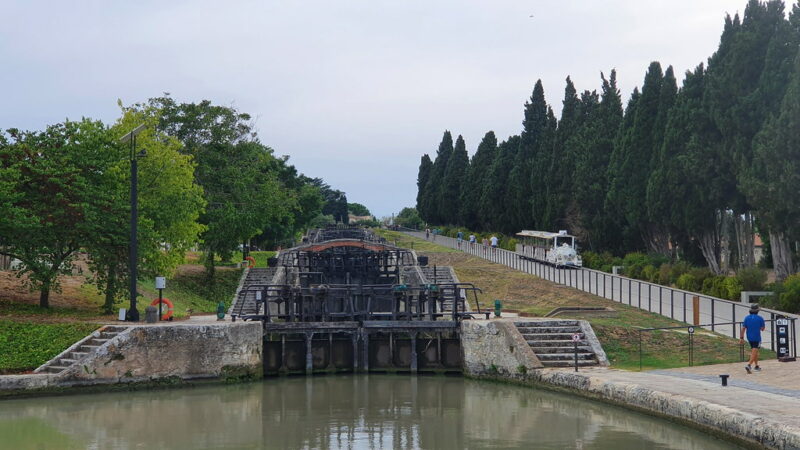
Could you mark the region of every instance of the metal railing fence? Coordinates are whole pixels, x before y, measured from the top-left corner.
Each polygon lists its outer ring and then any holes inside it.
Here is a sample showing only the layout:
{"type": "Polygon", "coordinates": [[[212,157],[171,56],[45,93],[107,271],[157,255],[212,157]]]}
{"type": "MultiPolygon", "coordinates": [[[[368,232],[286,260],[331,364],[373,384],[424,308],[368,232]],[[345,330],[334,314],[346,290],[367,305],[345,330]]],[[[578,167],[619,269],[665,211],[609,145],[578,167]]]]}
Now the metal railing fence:
{"type": "MultiPolygon", "coordinates": [[[[735,324],[740,323],[749,313],[750,305],[714,297],[591,269],[559,267],[524,258],[515,252],[499,248],[492,248],[479,242],[472,244],[466,238],[460,242],[454,238],[430,233],[427,240],[434,243],[470,254],[552,282],[570,287],[601,297],[687,323],[693,323],[702,328],[737,339],[738,328],[735,324]]],[[[762,308],[761,312],[769,324],[765,332],[772,336],[776,333],[773,328],[774,320],[782,316],[791,319],[797,319],[798,315],[762,308]]],[[[400,228],[401,232],[411,236],[426,240],[426,232],[404,228],[400,228]]],[[[775,342],[769,342],[769,350],[775,350],[775,342]]]]}

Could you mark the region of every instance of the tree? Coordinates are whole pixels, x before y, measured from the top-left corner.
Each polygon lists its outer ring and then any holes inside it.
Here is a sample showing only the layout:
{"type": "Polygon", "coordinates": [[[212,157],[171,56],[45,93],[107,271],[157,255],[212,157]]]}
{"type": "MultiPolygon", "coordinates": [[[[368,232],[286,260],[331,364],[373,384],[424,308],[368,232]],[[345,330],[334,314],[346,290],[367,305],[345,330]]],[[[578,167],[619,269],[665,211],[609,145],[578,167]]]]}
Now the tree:
{"type": "Polygon", "coordinates": [[[452,135],[447,129],[444,133],[436,155],[425,191],[426,197],[423,203],[427,216],[425,220],[432,223],[441,223],[446,219],[441,212],[443,198],[444,178],[449,158],[453,151],[453,146],[452,135]]]}
{"type": "Polygon", "coordinates": [[[426,153],[421,158],[421,160],[417,180],[417,187],[418,191],[416,199],[416,208],[419,212],[420,216],[426,220],[428,219],[429,215],[427,207],[430,202],[428,201],[429,195],[427,191],[428,182],[430,178],[433,164],[430,158],[426,153]]]}
{"type": "Polygon", "coordinates": [[[584,230],[578,237],[593,250],[604,250],[610,247],[611,236],[615,231],[609,227],[604,212],[604,203],[607,184],[607,169],[614,146],[614,140],[622,123],[623,113],[621,98],[616,83],[616,71],[612,70],[608,79],[601,73],[602,91],[599,105],[590,112],[585,124],[581,129],[579,138],[575,140],[575,171],[572,177],[574,185],[575,199],[579,212],[579,223],[575,231],[584,230]]]}
{"type": "Polygon", "coordinates": [[[450,224],[458,224],[459,220],[459,203],[462,190],[462,186],[469,164],[469,159],[463,138],[459,135],[456,141],[453,152],[450,157],[444,174],[440,202],[441,223],[450,224]]]}
{"type": "Polygon", "coordinates": [[[512,221],[511,217],[513,205],[509,203],[507,194],[508,184],[508,176],[513,166],[520,141],[520,136],[513,136],[499,145],[491,165],[484,184],[480,204],[484,222],[483,228],[497,230],[507,233],[514,232],[511,226],[512,221]]]}
{"type": "Polygon", "coordinates": [[[401,210],[395,219],[395,224],[406,228],[417,229],[422,229],[423,225],[423,222],[416,209],[414,208],[406,207],[401,210]]]}
{"type": "Polygon", "coordinates": [[[370,216],[372,215],[366,206],[362,204],[358,203],[348,203],[348,212],[356,216],[370,216]]]}
{"type": "Polygon", "coordinates": [[[493,161],[497,146],[497,140],[493,131],[489,131],[484,136],[469,164],[462,187],[459,215],[461,224],[470,229],[480,229],[482,223],[481,219],[483,215],[479,205],[483,188],[491,165],[493,161]]]}
{"type": "Polygon", "coordinates": [[[543,86],[541,80],[537,80],[530,98],[525,104],[523,125],[523,129],[520,139],[520,147],[517,153],[513,167],[509,176],[508,199],[513,206],[510,216],[512,223],[508,225],[513,229],[520,230],[533,224],[534,220],[532,198],[534,194],[530,181],[532,170],[532,166],[536,163],[535,159],[539,150],[541,136],[547,125],[548,106],[545,99],[543,86]]]}
{"type": "Polygon", "coordinates": [[[22,264],[18,276],[23,277],[27,286],[40,292],[40,307],[48,308],[50,291],[59,289],[59,275],[71,273],[76,254],[88,237],[96,233],[97,224],[117,191],[109,184],[108,169],[118,161],[119,153],[105,126],[100,122],[85,119],[79,122],[66,122],[49,126],[43,132],[33,132],[10,129],[0,142],[0,211],[0,234],[3,238],[2,253],[20,260],[22,264]]]}
{"type": "Polygon", "coordinates": [[[779,110],[768,119],[764,127],[755,138],[752,164],[743,177],[743,187],[751,204],[757,205],[760,218],[769,229],[769,240],[777,280],[784,280],[794,272],[790,242],[800,237],[800,197],[797,190],[800,185],[800,57],[796,57],[794,73],[785,94],[779,110]]]}
{"type": "MultiPolygon", "coordinates": [[[[252,128],[249,115],[241,113],[234,108],[214,105],[207,101],[177,104],[172,98],[166,96],[149,100],[149,106],[160,111],[159,129],[181,141],[185,153],[192,155],[196,164],[195,181],[202,187],[207,206],[199,220],[206,228],[201,236],[202,246],[206,251],[206,266],[209,281],[214,279],[214,260],[217,254],[226,259],[242,243],[260,234],[271,224],[290,224],[297,204],[297,198],[288,194],[280,180],[281,172],[276,170],[276,160],[271,149],[260,142],[252,128]]],[[[337,198],[340,217],[347,223],[346,198],[337,198]]],[[[142,110],[145,105],[134,105],[133,110],[142,110]]]]}
{"type": "MultiPolygon", "coordinates": [[[[147,155],[138,161],[138,272],[141,277],[171,276],[179,264],[183,263],[186,251],[196,244],[204,227],[197,222],[205,204],[202,189],[194,183],[194,166],[191,156],[180,153],[182,146],[177,139],[157,130],[159,112],[150,106],[140,111],[123,109],[123,115],[109,131],[115,141],[138,125],[146,125],[145,130],[137,136],[137,151],[144,150],[147,155]]],[[[104,206],[104,213],[95,219],[95,232],[86,239],[85,247],[90,258],[91,278],[105,296],[103,309],[108,314],[112,313],[113,304],[125,294],[129,281],[128,258],[130,237],[128,232],[130,171],[127,147],[117,151],[117,162],[107,170],[107,187],[113,194],[104,206]]]]}

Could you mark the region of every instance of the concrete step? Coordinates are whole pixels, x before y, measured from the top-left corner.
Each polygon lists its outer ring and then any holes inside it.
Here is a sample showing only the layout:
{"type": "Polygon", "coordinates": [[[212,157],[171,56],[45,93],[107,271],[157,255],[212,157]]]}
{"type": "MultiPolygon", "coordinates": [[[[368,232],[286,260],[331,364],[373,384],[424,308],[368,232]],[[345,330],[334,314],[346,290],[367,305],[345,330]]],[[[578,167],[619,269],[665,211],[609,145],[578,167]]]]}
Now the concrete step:
{"type": "Polygon", "coordinates": [[[545,334],[543,333],[523,333],[522,336],[527,340],[567,340],[572,342],[572,333],[545,334]]]}
{"type": "MultiPolygon", "coordinates": [[[[542,346],[538,347],[531,346],[531,349],[537,354],[544,354],[567,353],[574,354],[575,350],[573,346],[556,347],[542,346]]],[[[578,346],[578,354],[587,353],[593,353],[591,347],[585,346],[578,346]]]]}
{"type": "Polygon", "coordinates": [[[541,321],[517,321],[513,323],[518,327],[548,327],[575,326],[579,326],[578,321],[574,320],[543,320],[541,321]]]}
{"type": "Polygon", "coordinates": [[[580,327],[576,326],[572,326],[558,327],[553,326],[551,327],[517,327],[520,332],[524,334],[561,333],[570,333],[568,334],[580,333],[581,331],[580,327]]]}
{"type": "Polygon", "coordinates": [[[69,367],[67,366],[61,366],[51,365],[53,366],[49,366],[45,369],[48,371],[54,373],[60,372],[67,369],[69,367]]]}
{"type": "Polygon", "coordinates": [[[88,352],[71,352],[69,356],[73,359],[78,360],[89,354],[88,352]]]}
{"type": "MultiPolygon", "coordinates": [[[[574,367],[575,363],[573,359],[572,361],[542,361],[543,366],[547,368],[562,367],[574,367]]],[[[584,360],[578,359],[578,367],[595,366],[599,364],[594,360],[584,360]]]]}
{"type": "MultiPolygon", "coordinates": [[[[574,353],[546,353],[538,354],[537,352],[537,357],[542,361],[557,361],[566,360],[566,361],[573,360],[574,362],[574,353]]],[[[594,353],[578,353],[578,359],[589,360],[589,359],[594,360],[594,353]]]]}

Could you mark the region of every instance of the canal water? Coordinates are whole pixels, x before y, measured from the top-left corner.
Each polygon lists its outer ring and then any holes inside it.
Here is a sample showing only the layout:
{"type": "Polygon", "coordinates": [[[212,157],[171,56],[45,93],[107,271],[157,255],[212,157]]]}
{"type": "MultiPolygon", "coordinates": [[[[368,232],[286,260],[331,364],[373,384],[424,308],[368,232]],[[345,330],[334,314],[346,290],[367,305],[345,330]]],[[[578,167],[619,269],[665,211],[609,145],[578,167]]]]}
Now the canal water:
{"type": "Polygon", "coordinates": [[[0,401],[0,449],[130,449],[351,448],[356,449],[409,448],[452,449],[472,448],[581,449],[728,449],[736,446],[692,429],[616,407],[561,394],[510,385],[441,376],[360,375],[275,378],[256,383],[167,390],[80,395],[0,401]]]}

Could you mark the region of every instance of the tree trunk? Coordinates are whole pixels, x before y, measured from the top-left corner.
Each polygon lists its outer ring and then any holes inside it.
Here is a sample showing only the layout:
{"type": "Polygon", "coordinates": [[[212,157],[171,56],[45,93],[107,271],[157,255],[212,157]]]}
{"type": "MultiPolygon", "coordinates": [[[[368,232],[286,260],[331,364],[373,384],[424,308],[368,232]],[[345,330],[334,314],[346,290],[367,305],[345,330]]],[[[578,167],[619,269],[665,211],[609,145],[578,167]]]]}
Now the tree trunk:
{"type": "Polygon", "coordinates": [[[701,234],[698,239],[697,239],[702,253],[707,263],[710,270],[716,275],[720,275],[724,273],[721,260],[721,244],[719,234],[715,231],[708,231],[701,234]]]}
{"type": "Polygon", "coordinates": [[[754,219],[751,213],[749,212],[742,215],[734,215],[734,228],[736,236],[736,240],[738,253],[738,268],[747,268],[755,266],[754,247],[754,234],[753,225],[754,219]]]}
{"type": "Polygon", "coordinates": [[[115,291],[114,287],[116,279],[116,271],[113,266],[109,266],[106,281],[105,296],[105,300],[103,308],[104,314],[113,314],[113,307],[115,296],[115,291]]]}
{"type": "Polygon", "coordinates": [[[643,238],[648,246],[650,251],[654,253],[664,255],[669,257],[671,256],[670,249],[670,239],[669,232],[662,226],[655,224],[648,224],[643,233],[643,238]]]}
{"type": "Polygon", "coordinates": [[[40,289],[40,301],[39,306],[42,308],[49,308],[50,282],[46,283],[43,283],[40,289]]]}
{"type": "Polygon", "coordinates": [[[213,282],[215,275],[215,264],[214,266],[215,253],[212,251],[208,251],[206,257],[205,265],[206,271],[206,280],[209,282],[213,282]]]}
{"type": "Polygon", "coordinates": [[[783,281],[790,275],[794,273],[792,259],[790,244],[789,240],[783,232],[776,232],[770,231],[770,245],[773,261],[773,265],[775,272],[777,281],[783,281]]]}

